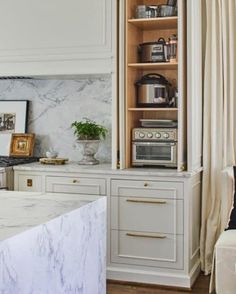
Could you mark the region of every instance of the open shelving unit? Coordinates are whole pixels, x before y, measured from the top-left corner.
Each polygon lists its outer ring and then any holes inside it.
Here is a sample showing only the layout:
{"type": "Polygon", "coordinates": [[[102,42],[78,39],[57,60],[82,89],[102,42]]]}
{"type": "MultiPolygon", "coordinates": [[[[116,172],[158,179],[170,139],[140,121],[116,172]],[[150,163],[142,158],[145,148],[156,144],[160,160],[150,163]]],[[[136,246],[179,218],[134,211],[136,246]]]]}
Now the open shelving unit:
{"type": "Polygon", "coordinates": [[[187,128],[186,115],[186,52],[186,35],[185,31],[186,27],[185,12],[186,8],[186,4],[185,0],[178,0],[178,16],[146,19],[135,19],[135,12],[138,5],[149,5],[166,4],[166,0],[126,0],[125,5],[125,36],[124,61],[125,65],[124,70],[124,108],[125,114],[124,121],[125,137],[124,144],[125,162],[123,168],[132,168],[132,129],[140,126],[139,120],[144,118],[151,119],[172,119],[178,121],[178,170],[182,170],[186,169],[186,147],[187,143],[186,132],[187,128]],[[158,73],[166,77],[174,87],[178,88],[178,108],[139,108],[136,104],[136,94],[135,83],[144,75],[150,73],[158,73]],[[138,45],[147,42],[157,41],[162,36],[166,41],[173,34],[178,35],[178,57],[177,62],[155,63],[140,63],[138,52],[138,45]]]}

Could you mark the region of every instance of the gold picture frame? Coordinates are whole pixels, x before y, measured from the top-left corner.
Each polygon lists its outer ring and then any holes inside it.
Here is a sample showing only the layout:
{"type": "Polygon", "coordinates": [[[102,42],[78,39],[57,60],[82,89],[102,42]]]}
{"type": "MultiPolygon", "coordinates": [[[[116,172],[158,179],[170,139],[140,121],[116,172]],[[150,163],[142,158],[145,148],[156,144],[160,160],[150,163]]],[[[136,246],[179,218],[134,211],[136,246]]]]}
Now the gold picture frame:
{"type": "Polygon", "coordinates": [[[10,156],[21,157],[32,157],[33,155],[34,148],[35,142],[35,134],[27,134],[15,133],[11,136],[10,155],[10,156]]]}

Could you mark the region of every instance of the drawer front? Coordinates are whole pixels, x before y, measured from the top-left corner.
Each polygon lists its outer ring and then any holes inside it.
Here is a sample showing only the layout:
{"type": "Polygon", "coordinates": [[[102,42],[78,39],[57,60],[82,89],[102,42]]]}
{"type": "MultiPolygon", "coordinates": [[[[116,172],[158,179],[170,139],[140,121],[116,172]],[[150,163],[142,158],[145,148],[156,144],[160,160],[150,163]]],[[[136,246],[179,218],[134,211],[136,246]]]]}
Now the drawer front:
{"type": "Polygon", "coordinates": [[[124,231],[112,230],[111,234],[113,251],[111,256],[112,262],[118,263],[138,265],[145,266],[150,266],[167,268],[176,269],[183,269],[183,235],[178,235],[147,233],[140,232],[124,231]]]}
{"type": "Polygon", "coordinates": [[[136,180],[112,180],[112,186],[111,190],[112,196],[119,196],[140,197],[144,197],[170,199],[183,199],[183,183],[175,182],[148,181],[136,180]]]}
{"type": "Polygon", "coordinates": [[[183,234],[183,200],[167,199],[146,198],[122,197],[111,197],[111,223],[112,229],[117,230],[131,230],[135,231],[156,232],[162,232],[170,234],[183,234]]]}
{"type": "Polygon", "coordinates": [[[23,175],[20,174],[17,176],[18,180],[18,187],[16,187],[18,190],[19,191],[39,192],[42,192],[42,177],[39,175],[29,175],[25,174],[23,175]]]}
{"type": "Polygon", "coordinates": [[[53,176],[55,177],[46,177],[46,192],[66,193],[79,194],[101,195],[106,195],[106,180],[104,179],[93,178],[77,177],[57,177],[53,176]]]}

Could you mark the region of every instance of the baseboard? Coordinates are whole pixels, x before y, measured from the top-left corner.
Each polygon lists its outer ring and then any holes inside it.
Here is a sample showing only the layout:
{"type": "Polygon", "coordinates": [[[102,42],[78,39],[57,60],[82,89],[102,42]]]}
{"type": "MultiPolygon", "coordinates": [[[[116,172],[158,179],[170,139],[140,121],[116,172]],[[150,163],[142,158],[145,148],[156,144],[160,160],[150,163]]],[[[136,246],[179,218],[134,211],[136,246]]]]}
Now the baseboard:
{"type": "Polygon", "coordinates": [[[192,286],[200,273],[200,263],[193,268],[189,276],[184,273],[173,273],[161,272],[160,268],[155,271],[140,270],[127,268],[120,268],[111,266],[107,267],[107,279],[117,281],[148,284],[165,286],[170,287],[175,287],[187,289],[191,289],[192,286]]]}

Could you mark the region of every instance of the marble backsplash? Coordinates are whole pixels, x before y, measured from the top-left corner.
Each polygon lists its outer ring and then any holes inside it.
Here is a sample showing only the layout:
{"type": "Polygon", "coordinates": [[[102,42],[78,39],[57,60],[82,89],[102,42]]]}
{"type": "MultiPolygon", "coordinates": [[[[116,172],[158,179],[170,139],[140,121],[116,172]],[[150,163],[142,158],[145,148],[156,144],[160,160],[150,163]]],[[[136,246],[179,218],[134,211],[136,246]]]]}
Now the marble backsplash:
{"type": "Polygon", "coordinates": [[[78,161],[81,157],[81,151],[77,145],[70,124],[76,120],[80,120],[85,117],[93,120],[105,126],[109,129],[109,134],[104,142],[102,141],[97,157],[102,162],[111,162],[111,128],[112,124],[111,111],[112,96],[111,89],[111,76],[101,76],[99,77],[86,77],[70,80],[37,79],[15,80],[0,80],[0,100],[30,100],[29,113],[28,132],[36,134],[36,139],[35,156],[44,156],[46,151],[50,148],[52,148],[59,152],[59,156],[68,158],[73,161],[78,161]]]}

